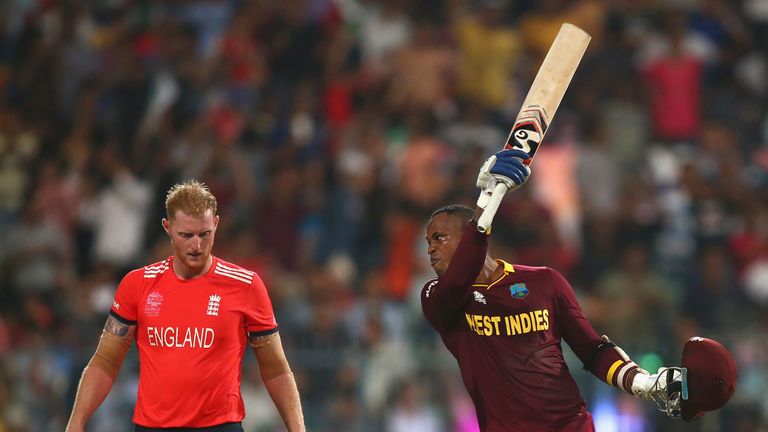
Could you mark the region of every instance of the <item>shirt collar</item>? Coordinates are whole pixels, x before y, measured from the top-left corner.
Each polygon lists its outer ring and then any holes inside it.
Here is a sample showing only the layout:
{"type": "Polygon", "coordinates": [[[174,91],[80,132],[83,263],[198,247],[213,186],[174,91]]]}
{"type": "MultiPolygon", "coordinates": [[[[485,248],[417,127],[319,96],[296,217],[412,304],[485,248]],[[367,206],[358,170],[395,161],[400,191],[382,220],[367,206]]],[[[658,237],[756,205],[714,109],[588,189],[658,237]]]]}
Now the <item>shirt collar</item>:
{"type": "Polygon", "coordinates": [[[515,270],[512,264],[500,259],[496,259],[496,261],[499,265],[503,265],[504,273],[497,279],[488,285],[484,284],[473,284],[473,286],[486,287],[486,289],[490,289],[496,285],[504,279],[511,273],[515,273],[515,270]]]}

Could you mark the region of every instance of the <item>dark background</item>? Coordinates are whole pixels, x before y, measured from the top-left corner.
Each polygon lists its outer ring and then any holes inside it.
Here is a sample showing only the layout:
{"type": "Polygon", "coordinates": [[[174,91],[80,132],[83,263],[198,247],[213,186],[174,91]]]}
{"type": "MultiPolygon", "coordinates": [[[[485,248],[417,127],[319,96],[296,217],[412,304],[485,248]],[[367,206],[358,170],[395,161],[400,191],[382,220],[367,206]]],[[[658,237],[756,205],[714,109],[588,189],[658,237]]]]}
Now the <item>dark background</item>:
{"type": "MultiPolygon", "coordinates": [[[[540,62],[562,21],[573,22],[594,37],[536,160],[530,182],[506,197],[494,226],[493,253],[510,261],[554,267],[571,281],[592,322],[648,370],[678,363],[683,341],[695,334],[718,339],[733,352],[741,372],[737,392],[727,407],[691,425],[670,421],[649,402],[636,400],[582,372],[579,360],[566,353],[600,431],[766,431],[768,344],[768,171],[767,63],[768,7],[765,0],[455,1],[292,0],[250,1],[4,0],[0,10],[0,431],[63,431],[81,370],[92,354],[118,282],[127,270],[165,258],[171,250],[160,225],[165,191],[176,182],[192,177],[206,181],[218,198],[221,218],[214,253],[260,273],[270,290],[288,357],[296,372],[310,431],[472,431],[473,413],[454,363],[421,315],[417,291],[430,276],[423,230],[429,211],[449,203],[475,203],[475,174],[485,158],[501,147],[540,62]]],[[[90,423],[93,431],[128,431],[137,382],[135,353],[133,349],[110,396],[90,423]]],[[[247,431],[279,431],[279,421],[258,377],[253,354],[247,353],[244,369],[247,431]]]]}

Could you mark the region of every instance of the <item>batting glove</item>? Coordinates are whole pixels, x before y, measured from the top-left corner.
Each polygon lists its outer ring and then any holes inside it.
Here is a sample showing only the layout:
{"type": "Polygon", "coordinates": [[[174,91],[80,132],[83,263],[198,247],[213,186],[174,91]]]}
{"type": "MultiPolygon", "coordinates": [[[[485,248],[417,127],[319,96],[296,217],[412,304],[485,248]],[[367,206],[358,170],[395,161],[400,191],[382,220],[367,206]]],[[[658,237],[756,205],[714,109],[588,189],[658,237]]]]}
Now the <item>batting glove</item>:
{"type": "Polygon", "coordinates": [[[522,161],[531,158],[526,152],[516,149],[511,150],[504,150],[488,158],[484,163],[479,172],[476,182],[477,187],[481,188],[481,192],[476,203],[478,207],[485,209],[491,198],[494,189],[497,183],[501,182],[505,184],[508,190],[514,190],[525,182],[530,174],[530,169],[522,161]]]}
{"type": "Polygon", "coordinates": [[[681,414],[681,398],[686,398],[687,388],[687,379],[682,368],[676,367],[661,367],[656,374],[648,375],[646,371],[637,374],[632,385],[632,392],[636,397],[654,401],[660,410],[673,418],[679,418],[681,414]]]}
{"type": "Polygon", "coordinates": [[[492,167],[496,160],[496,156],[495,155],[486,159],[479,172],[476,182],[476,186],[485,192],[492,191],[495,186],[496,181],[490,171],[492,167]]]}
{"type": "Polygon", "coordinates": [[[499,152],[487,159],[481,168],[477,180],[477,186],[484,190],[492,189],[499,182],[504,183],[509,190],[515,189],[526,182],[531,172],[528,166],[525,165],[523,161],[531,158],[525,151],[514,149],[499,152]]]}

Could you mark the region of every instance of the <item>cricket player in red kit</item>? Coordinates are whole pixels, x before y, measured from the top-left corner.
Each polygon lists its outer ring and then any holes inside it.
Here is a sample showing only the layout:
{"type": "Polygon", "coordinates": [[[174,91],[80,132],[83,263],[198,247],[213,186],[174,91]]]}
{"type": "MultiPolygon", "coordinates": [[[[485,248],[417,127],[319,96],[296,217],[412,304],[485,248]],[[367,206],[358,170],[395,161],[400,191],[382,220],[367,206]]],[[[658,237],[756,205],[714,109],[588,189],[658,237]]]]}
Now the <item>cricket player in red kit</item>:
{"type": "Polygon", "coordinates": [[[240,389],[242,361],[247,344],[253,348],[265,386],[289,431],[304,431],[303,416],[296,384],[283,350],[271,304],[266,288],[257,274],[215,257],[211,253],[219,218],[216,214],[216,200],[204,184],[192,181],[171,187],[166,198],[167,218],[161,222],[171,241],[173,255],[163,261],[129,272],[120,283],[96,352],[83,373],[67,432],[85,431],[85,425],[109,392],[130,345],[136,340],[140,363],[138,396],[133,420],[137,432],[182,428],[174,430],[243,431],[240,423],[245,415],[240,389]]]}
{"type": "MultiPolygon", "coordinates": [[[[434,211],[427,227],[428,254],[437,278],[427,281],[421,292],[423,312],[428,321],[439,333],[446,347],[458,361],[463,381],[474,403],[480,429],[487,432],[516,431],[534,432],[555,431],[578,432],[594,431],[594,424],[563,357],[561,342],[566,341],[590,372],[603,381],[644,399],[654,399],[680,383],[680,368],[661,368],[657,374],[651,375],[641,369],[607,337],[598,335],[587,320],[568,282],[552,268],[523,266],[492,258],[487,252],[489,232],[478,232],[477,219],[482,211],[454,204],[434,211]]],[[[478,178],[478,187],[493,189],[496,181],[505,181],[511,189],[524,183],[531,172],[523,163],[528,154],[518,150],[506,150],[494,155],[495,161],[484,165],[478,178]]]]}

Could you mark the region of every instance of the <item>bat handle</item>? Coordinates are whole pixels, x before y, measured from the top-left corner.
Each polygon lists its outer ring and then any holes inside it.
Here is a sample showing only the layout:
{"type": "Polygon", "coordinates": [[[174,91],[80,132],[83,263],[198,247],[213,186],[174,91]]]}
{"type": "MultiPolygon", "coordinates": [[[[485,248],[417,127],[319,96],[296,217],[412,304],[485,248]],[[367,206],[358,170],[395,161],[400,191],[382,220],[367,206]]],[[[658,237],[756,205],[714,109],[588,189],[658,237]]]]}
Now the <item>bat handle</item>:
{"type": "Polygon", "coordinates": [[[491,190],[482,190],[478,198],[477,203],[477,207],[478,207],[484,210],[486,208],[489,201],[491,197],[493,191],[491,190]]]}
{"type": "Polygon", "coordinates": [[[505,183],[499,182],[495,187],[491,196],[483,212],[478,221],[477,227],[480,232],[487,232],[491,225],[494,217],[503,198],[508,189],[505,183]]]}

